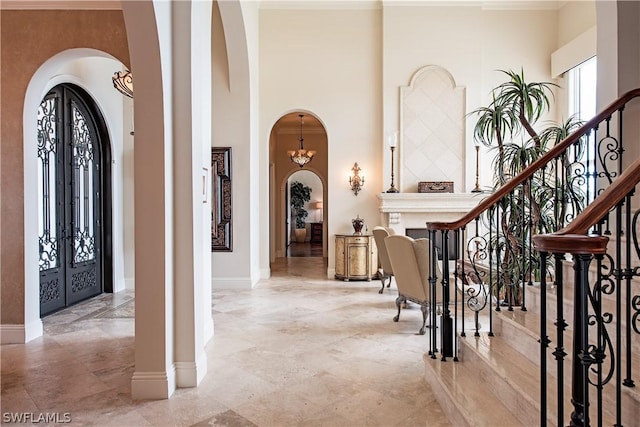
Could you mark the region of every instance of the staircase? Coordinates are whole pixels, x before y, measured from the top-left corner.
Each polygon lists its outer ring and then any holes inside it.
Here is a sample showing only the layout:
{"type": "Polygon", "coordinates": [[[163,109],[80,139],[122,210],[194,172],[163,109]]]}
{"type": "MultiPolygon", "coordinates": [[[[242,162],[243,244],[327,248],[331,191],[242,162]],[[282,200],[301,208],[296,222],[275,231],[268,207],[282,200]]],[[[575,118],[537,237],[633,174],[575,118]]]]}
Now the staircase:
{"type": "MultiPolygon", "coordinates": [[[[454,426],[539,426],[541,410],[540,362],[540,284],[535,284],[528,289],[527,311],[523,311],[519,308],[494,312],[494,336],[489,337],[486,330],[481,330],[478,337],[469,332],[463,337],[458,337],[459,350],[458,361],[443,362],[424,355],[425,377],[454,426]]],[[[554,357],[549,351],[546,357],[549,380],[546,389],[548,406],[546,410],[548,426],[558,426],[558,395],[557,388],[558,368],[554,357]]],[[[640,426],[640,387],[623,388],[622,418],[624,426],[640,426]]],[[[547,329],[554,332],[549,337],[552,342],[556,343],[555,329],[557,290],[553,285],[547,285],[546,301],[550,309],[547,313],[547,329]]],[[[603,425],[615,425],[615,390],[609,386],[604,394],[603,425]]],[[[569,369],[564,369],[564,419],[568,420],[573,408],[570,401],[571,391],[571,373],[569,369]]],[[[564,315],[570,319],[573,315],[573,284],[568,280],[562,300],[564,315]]],[[[570,352],[572,341],[572,328],[568,327],[565,332],[565,351],[570,352]]],[[[640,355],[640,336],[632,342],[634,355],[640,355]]],[[[571,263],[564,262],[565,277],[571,277],[573,267],[571,263]]],[[[640,379],[640,365],[637,360],[633,368],[633,378],[640,379]]],[[[605,298],[604,306],[615,307],[615,298],[609,295],[605,298]]],[[[634,279],[633,284],[634,294],[640,294],[640,280],[634,279]]],[[[571,353],[564,359],[567,366],[571,366],[571,353]]],[[[480,319],[481,324],[488,320],[486,316],[480,319]]]]}
{"type": "Polygon", "coordinates": [[[632,213],[631,206],[639,204],[633,197],[636,185],[640,180],[640,158],[623,169],[622,156],[624,151],[621,131],[614,136],[609,130],[621,127],[624,106],[640,95],[639,89],[627,93],[487,198],[460,220],[449,223],[427,223],[431,239],[441,234],[442,260],[438,261],[436,250],[432,250],[432,271],[437,271],[434,264],[441,261],[442,277],[431,276],[431,286],[441,286],[444,297],[442,314],[429,335],[429,352],[424,356],[425,377],[452,423],[457,426],[587,426],[591,425],[640,426],[640,332],[640,246],[638,242],[640,210],[632,213]],[[603,141],[616,141],[617,171],[604,164],[593,167],[594,187],[585,207],[559,229],[545,235],[531,229],[518,243],[503,237],[504,247],[486,243],[499,240],[504,228],[492,215],[499,217],[516,193],[519,202],[526,205],[527,183],[554,162],[557,170],[571,170],[557,163],[570,157],[570,148],[587,137],[596,154],[603,141]],[[504,256],[517,251],[508,245],[517,246],[521,253],[540,253],[540,271],[550,272],[542,283],[534,282],[532,270],[505,279],[504,256]],[[455,257],[448,259],[449,247],[454,247],[455,257]],[[450,274],[450,262],[460,267],[450,274]],[[475,277],[475,287],[464,287],[475,277]],[[482,237],[482,228],[489,238],[482,237]]]}

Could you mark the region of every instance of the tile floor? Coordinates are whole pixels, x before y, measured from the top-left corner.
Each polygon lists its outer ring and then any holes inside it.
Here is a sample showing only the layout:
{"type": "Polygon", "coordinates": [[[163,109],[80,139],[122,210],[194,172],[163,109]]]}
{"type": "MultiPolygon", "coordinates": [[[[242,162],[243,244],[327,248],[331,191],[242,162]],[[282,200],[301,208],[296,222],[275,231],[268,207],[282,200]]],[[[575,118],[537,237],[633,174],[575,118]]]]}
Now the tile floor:
{"type": "Polygon", "coordinates": [[[378,294],[379,282],[345,282],[325,279],[325,260],[321,258],[291,258],[280,260],[272,266],[272,278],[261,282],[252,290],[240,291],[215,290],[213,294],[214,337],[207,346],[209,372],[198,388],[178,389],[168,401],[131,401],[130,382],[134,367],[134,293],[106,294],[45,318],[45,336],[24,345],[1,346],[1,410],[4,424],[6,413],[69,413],[72,425],[167,426],[446,426],[450,424],[425,381],[422,358],[426,345],[426,337],[415,335],[421,323],[420,310],[414,307],[404,310],[398,323],[391,321],[395,314],[394,291],[378,294]]]}

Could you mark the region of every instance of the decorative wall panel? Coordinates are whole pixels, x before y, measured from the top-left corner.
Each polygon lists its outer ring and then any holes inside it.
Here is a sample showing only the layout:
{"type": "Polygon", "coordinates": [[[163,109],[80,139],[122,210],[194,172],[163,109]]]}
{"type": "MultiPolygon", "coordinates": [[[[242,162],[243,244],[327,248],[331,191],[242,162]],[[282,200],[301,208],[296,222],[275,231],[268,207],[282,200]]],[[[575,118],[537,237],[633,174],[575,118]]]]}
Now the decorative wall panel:
{"type": "Polygon", "coordinates": [[[399,149],[400,153],[400,191],[405,192],[417,192],[419,181],[453,181],[456,191],[464,191],[465,152],[464,148],[465,132],[465,88],[457,86],[451,74],[442,67],[431,65],[420,68],[413,76],[409,85],[400,89],[400,102],[401,140],[399,149]]]}

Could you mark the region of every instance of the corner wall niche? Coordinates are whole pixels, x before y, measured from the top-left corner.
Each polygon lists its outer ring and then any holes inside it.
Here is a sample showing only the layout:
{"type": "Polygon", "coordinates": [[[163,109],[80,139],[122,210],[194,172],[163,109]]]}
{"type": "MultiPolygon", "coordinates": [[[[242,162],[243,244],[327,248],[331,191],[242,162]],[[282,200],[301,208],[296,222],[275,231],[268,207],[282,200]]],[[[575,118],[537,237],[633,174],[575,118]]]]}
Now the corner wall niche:
{"type": "Polygon", "coordinates": [[[465,192],[465,152],[464,148],[465,134],[465,87],[457,86],[451,74],[445,69],[436,65],[428,65],[417,70],[411,78],[409,85],[400,88],[400,127],[401,131],[399,175],[400,192],[417,192],[419,181],[454,181],[454,192],[465,192]]]}

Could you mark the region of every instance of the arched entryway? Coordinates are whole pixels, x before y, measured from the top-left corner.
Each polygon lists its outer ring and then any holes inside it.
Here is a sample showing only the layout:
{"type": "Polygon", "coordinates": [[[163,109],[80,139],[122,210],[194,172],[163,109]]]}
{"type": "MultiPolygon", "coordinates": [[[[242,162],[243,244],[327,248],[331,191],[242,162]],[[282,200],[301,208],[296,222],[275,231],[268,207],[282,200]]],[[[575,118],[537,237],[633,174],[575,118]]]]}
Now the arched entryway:
{"type": "Polygon", "coordinates": [[[279,258],[287,258],[292,225],[291,210],[289,203],[289,189],[291,178],[297,172],[304,171],[309,179],[301,179],[308,185],[314,182],[318,183],[317,188],[312,191],[310,199],[305,206],[309,214],[305,219],[308,237],[307,242],[311,239],[313,232],[318,233],[318,228],[321,224],[322,241],[321,256],[327,258],[327,222],[328,197],[327,174],[328,168],[327,133],[324,125],[318,117],[309,111],[296,110],[283,115],[273,126],[270,137],[270,163],[271,167],[270,180],[270,199],[272,218],[270,226],[271,242],[271,262],[275,262],[279,258]],[[311,161],[302,167],[291,161],[288,151],[299,149],[301,137],[305,149],[312,150],[316,152],[311,161]],[[299,121],[302,114],[302,127],[299,121]]]}
{"type": "Polygon", "coordinates": [[[323,213],[324,203],[324,182],[316,172],[311,170],[299,169],[290,175],[286,182],[285,210],[287,210],[285,229],[286,257],[323,257],[325,244],[324,233],[324,217],[323,213]],[[297,188],[304,188],[309,195],[309,200],[304,203],[299,212],[293,207],[292,201],[297,188]]]}
{"type": "Polygon", "coordinates": [[[37,133],[38,137],[38,225],[40,288],[40,314],[43,316],[103,292],[112,290],[111,241],[111,150],[105,122],[95,102],[87,92],[74,84],[59,84],[49,91],[38,107],[37,133]]]}

